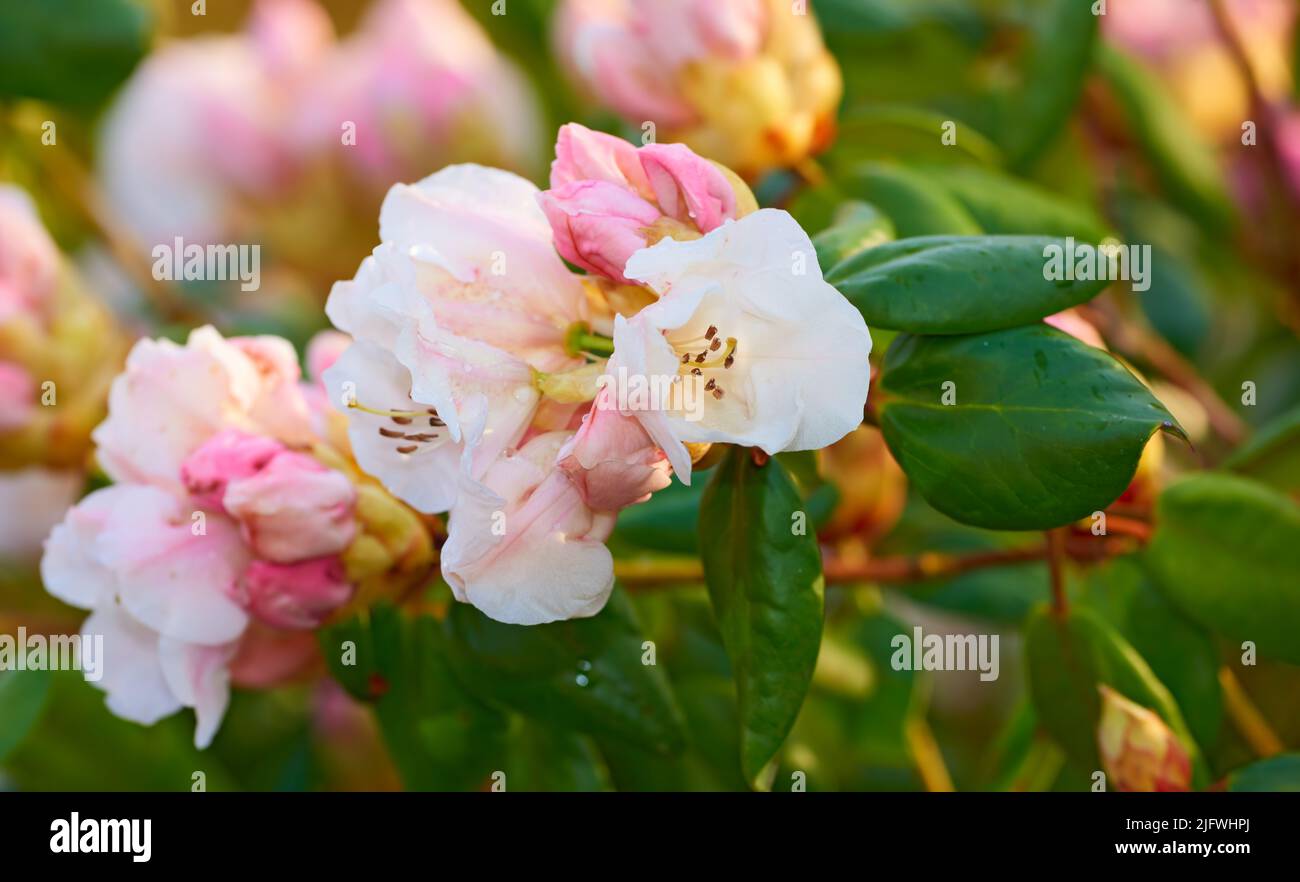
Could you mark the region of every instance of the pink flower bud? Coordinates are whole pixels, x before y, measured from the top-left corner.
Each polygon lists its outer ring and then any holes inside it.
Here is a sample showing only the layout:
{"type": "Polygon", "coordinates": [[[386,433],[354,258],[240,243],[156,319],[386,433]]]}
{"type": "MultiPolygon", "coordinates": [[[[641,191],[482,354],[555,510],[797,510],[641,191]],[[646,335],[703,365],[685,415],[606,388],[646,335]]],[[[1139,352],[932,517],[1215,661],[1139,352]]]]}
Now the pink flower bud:
{"type": "Polygon", "coordinates": [[[681,144],[653,144],[637,149],[623,140],[570,123],[560,128],[551,175],[552,188],[538,197],[552,228],[557,251],[573,264],[620,283],[627,283],[622,270],[631,254],[665,237],[692,238],[712,230],[738,214],[736,189],[720,169],[681,144]]]}
{"type": "Polygon", "coordinates": [[[57,280],[59,258],[56,246],[40,221],[35,208],[26,193],[13,186],[0,186],[0,323],[17,314],[38,312],[51,294],[57,280]]]}
{"type": "Polygon", "coordinates": [[[256,473],[230,480],[226,487],[223,502],[226,511],[240,523],[244,537],[255,555],[265,560],[280,563],[292,563],[343,552],[355,536],[354,506],[356,497],[355,488],[343,474],[325,467],[308,455],[284,450],[277,454],[256,473]]]}
{"type": "Polygon", "coordinates": [[[587,506],[595,510],[615,512],[630,505],[645,501],[653,492],[665,488],[671,481],[671,468],[665,454],[658,448],[637,419],[622,414],[615,408],[613,390],[607,386],[599,394],[574,437],[559,451],[558,464],[570,477],[587,506]]]}
{"type": "Polygon", "coordinates": [[[1127,792],[1154,792],[1187,791],[1191,789],[1191,764],[1186,750],[1177,737],[1156,713],[1129,700],[1103,684],[1099,689],[1102,701],[1101,714],[1097,735],[1099,749],[1105,771],[1114,789],[1127,792]]]}
{"type": "Polygon", "coordinates": [[[252,562],[245,571],[237,588],[238,598],[253,616],[269,626],[287,629],[309,629],[317,627],[335,610],[350,599],[354,587],[348,582],[343,565],[336,555],[286,564],[257,560],[252,562]]]}
{"type": "Polygon", "coordinates": [[[259,435],[251,435],[230,428],[215,435],[186,458],[181,466],[181,481],[199,506],[214,511],[223,511],[223,501],[229,482],[250,477],[265,468],[276,455],[286,450],[283,445],[271,438],[259,435]]]}

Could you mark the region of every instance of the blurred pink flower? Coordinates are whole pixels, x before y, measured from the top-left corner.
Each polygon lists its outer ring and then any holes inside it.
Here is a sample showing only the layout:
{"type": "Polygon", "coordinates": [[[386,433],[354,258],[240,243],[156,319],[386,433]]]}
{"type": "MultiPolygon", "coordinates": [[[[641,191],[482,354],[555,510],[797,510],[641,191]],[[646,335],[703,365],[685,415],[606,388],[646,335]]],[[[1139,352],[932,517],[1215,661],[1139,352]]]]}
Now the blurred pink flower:
{"type": "Polygon", "coordinates": [[[573,77],[605,105],[640,127],[652,122],[666,141],[683,141],[701,154],[748,175],[797,162],[826,145],[842,88],[838,66],[825,48],[813,16],[779,0],[563,0],[554,22],[557,53],[573,77]]]}
{"type": "Polygon", "coordinates": [[[738,216],[737,193],[723,171],[681,144],[651,144],[638,149],[622,139],[571,123],[560,128],[551,173],[551,188],[538,197],[554,234],[555,247],[565,259],[595,274],[624,283],[623,267],[632,253],[665,237],[694,238],[738,216]]]}
{"type": "Polygon", "coordinates": [[[0,184],[0,324],[22,315],[41,316],[49,299],[53,294],[59,271],[59,254],[56,246],[41,222],[34,205],[26,193],[16,187],[0,184]]]}
{"type": "Polygon", "coordinates": [[[69,604],[93,611],[83,631],[104,634],[107,676],[98,685],[108,693],[108,704],[117,715],[147,724],[184,706],[196,708],[196,744],[208,745],[228,703],[229,665],[254,618],[280,628],[311,628],[351,596],[339,557],[355,536],[355,491],[347,477],[290,448],[313,442],[292,346],[270,337],[224,339],[209,326],[193,331],[184,347],[167,341],[140,340],[129,356],[125,372],[113,382],[109,417],[94,432],[103,469],[117,482],[82,499],[50,534],[41,567],[46,590],[69,604]]]}

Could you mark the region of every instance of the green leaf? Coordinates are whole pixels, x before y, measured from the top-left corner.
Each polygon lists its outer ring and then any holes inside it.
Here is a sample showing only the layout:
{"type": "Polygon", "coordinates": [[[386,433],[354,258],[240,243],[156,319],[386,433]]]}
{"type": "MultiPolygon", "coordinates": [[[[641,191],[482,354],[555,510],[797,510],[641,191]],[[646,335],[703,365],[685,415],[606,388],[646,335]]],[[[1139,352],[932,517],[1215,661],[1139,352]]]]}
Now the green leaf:
{"type": "Polygon", "coordinates": [[[682,718],[665,677],[655,665],[643,664],[645,636],[624,593],[615,590],[604,610],[594,617],[534,626],[507,625],[490,619],[471,606],[457,603],[449,613],[446,624],[450,659],[456,675],[468,690],[484,700],[585,734],[613,736],[664,754],[680,751],[684,743],[682,718]]]}
{"type": "Polygon", "coordinates": [[[1156,676],[1166,685],[1177,702],[1197,743],[1209,746],[1216,742],[1222,718],[1221,691],[1218,676],[1220,664],[1217,648],[1207,631],[1191,621],[1169,603],[1155,586],[1140,556],[1124,556],[1086,570],[1075,601],[1097,612],[1120,633],[1147,662],[1156,676]]]}
{"type": "Polygon", "coordinates": [[[837,165],[879,159],[913,162],[923,159],[936,162],[958,162],[1000,165],[1002,160],[1000,149],[972,126],[963,121],[954,120],[950,114],[943,114],[915,106],[887,104],[875,104],[854,109],[839,121],[836,140],[830,160],[837,165]],[[943,140],[950,131],[953,138],[943,140]]]}
{"type": "Polygon", "coordinates": [[[842,190],[853,198],[864,200],[876,206],[890,218],[900,238],[937,235],[978,235],[983,231],[966,209],[944,190],[928,181],[922,174],[903,167],[885,163],[869,162],[855,167],[841,183],[842,190]]]}
{"type": "Polygon", "coordinates": [[[1098,68],[1123,107],[1133,132],[1144,149],[1168,195],[1211,230],[1222,231],[1234,223],[1232,203],[1212,148],[1198,133],[1155,77],[1138,63],[1115,49],[1102,45],[1095,58],[1098,68]]]}
{"type": "Polygon", "coordinates": [[[1230,775],[1228,781],[1228,790],[1234,792],[1300,792],[1300,754],[1281,754],[1280,755],[1256,762],[1239,769],[1230,775]]]}
{"type": "Polygon", "coordinates": [[[1099,685],[1104,684],[1158,714],[1180,740],[1193,760],[1195,778],[1202,782],[1207,774],[1198,748],[1173,697],[1142,658],[1115,630],[1090,610],[1075,608],[1063,619],[1044,609],[1032,616],[1026,627],[1025,648],[1030,694],[1040,722],[1079,767],[1088,771],[1102,768],[1096,742],[1100,711],[1099,685]]]}
{"type": "Polygon", "coordinates": [[[415,790],[461,790],[482,788],[499,768],[504,754],[506,718],[467,695],[451,674],[445,639],[437,621],[428,616],[408,617],[385,603],[366,614],[321,631],[319,640],[332,673],[355,697],[373,702],[385,741],[407,788],[415,790]],[[346,664],[348,643],[355,645],[355,664],[346,664]]]}
{"type": "Polygon", "coordinates": [[[0,731],[0,762],[19,745],[40,717],[50,690],[51,674],[46,671],[10,671],[0,673],[0,720],[4,721],[0,731]]]}
{"type": "Polygon", "coordinates": [[[515,715],[512,719],[507,742],[507,754],[501,770],[506,773],[506,790],[520,792],[589,792],[610,790],[612,786],[603,760],[592,740],[575,732],[515,715]]]}
{"type": "Polygon", "coordinates": [[[879,418],[887,445],[912,482],[931,505],[959,522],[993,529],[1036,530],[1062,526],[1106,508],[1128,487],[1148,438],[1160,428],[1182,434],[1172,416],[1128,370],[1108,354],[1042,323],[981,335],[946,337],[900,336],[887,352],[880,381],[879,418]],[[944,404],[947,391],[955,397],[952,404],[944,404]]]}
{"type": "Polygon", "coordinates": [[[823,582],[819,549],[811,528],[798,535],[795,514],[804,508],[796,487],[777,460],[756,465],[748,449],[732,449],[718,467],[701,503],[700,540],[706,580],[721,634],[735,673],[740,718],[741,766],[746,779],[755,784],[793,726],[813,675],[821,638],[823,611],[823,582]]]}
{"type": "Polygon", "coordinates": [[[1300,664],[1300,536],[1300,506],[1284,495],[1247,479],[1228,475],[1198,474],[1167,488],[1157,503],[1157,525],[1147,552],[1160,589],[1183,612],[1212,631],[1236,641],[1253,641],[1260,655],[1300,664]]]}
{"type": "Polygon", "coordinates": [[[1045,269],[1053,246],[1067,254],[1065,241],[1045,236],[928,236],[887,243],[859,253],[830,269],[825,278],[859,309],[869,325],[921,334],[969,334],[1027,324],[1091,299],[1109,283],[1104,280],[1047,279],[1045,269]]]}
{"type": "Polygon", "coordinates": [[[1300,490],[1300,407],[1296,407],[1276,418],[1263,427],[1247,442],[1231,454],[1222,464],[1223,468],[1287,491],[1300,490]]]}
{"type": "Polygon", "coordinates": [[[1098,17],[1092,13],[1092,3],[1081,0],[1051,0],[1035,7],[1040,16],[1033,22],[1032,42],[1022,64],[1020,82],[1014,91],[1007,111],[1006,146],[1011,166],[1025,168],[1051,143],[1069,118],[1079,97],[1091,62],[1098,29],[1098,17]]]}
{"type": "Polygon", "coordinates": [[[41,0],[37,2],[11,2],[0,4],[0,98],[33,98],[58,104],[82,107],[100,103],[124,80],[147,51],[153,23],[149,5],[137,0],[41,0]]]}
{"type": "Polygon", "coordinates": [[[1105,223],[1089,208],[1031,183],[994,169],[966,166],[926,166],[921,170],[930,181],[938,185],[961,204],[987,233],[1006,235],[1072,236],[1082,241],[1098,243],[1110,235],[1105,223]]]}
{"type": "Polygon", "coordinates": [[[843,204],[834,217],[833,225],[812,237],[819,265],[825,270],[853,255],[894,239],[894,225],[872,205],[854,200],[843,204]]]}

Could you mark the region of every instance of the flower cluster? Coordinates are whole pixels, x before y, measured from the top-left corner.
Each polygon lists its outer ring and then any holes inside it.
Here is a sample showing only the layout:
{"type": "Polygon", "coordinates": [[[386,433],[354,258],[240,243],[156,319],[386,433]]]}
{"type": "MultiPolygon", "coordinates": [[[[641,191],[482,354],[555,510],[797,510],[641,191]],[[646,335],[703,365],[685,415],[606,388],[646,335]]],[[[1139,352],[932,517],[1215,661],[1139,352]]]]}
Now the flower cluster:
{"type": "Polygon", "coordinates": [[[49,535],[41,573],[50,594],[91,612],[82,633],[104,636],[106,674],[100,685],[117,715],[148,725],[184,706],[196,709],[196,743],[204,747],[214,735],[226,707],[231,678],[259,686],[293,674],[314,659],[315,642],[309,633],[350,600],[365,569],[348,555],[368,530],[352,475],[319,461],[322,415],[313,412],[292,345],[275,337],[222,338],[212,327],[194,330],[183,347],[166,340],[138,342],[111,388],[108,417],[93,433],[100,465],[114,483],[85,497],[49,535]]]}
{"type": "Polygon", "coordinates": [[[614,583],[612,559],[604,545],[619,510],[666,486],[670,471],[689,484],[695,451],[711,443],[747,444],[771,454],[830,445],[860,424],[868,388],[870,336],[859,312],[822,278],[811,241],[783,210],[754,210],[754,199],[737,177],[676,144],[640,147],[571,124],[561,129],[548,192],[504,171],[469,165],[451,166],[414,185],[395,185],[380,211],[380,243],[351,280],[336,284],[327,305],[328,316],[355,340],[324,376],[333,403],[349,417],[348,433],[357,463],[399,497],[424,513],[450,512],[441,570],[456,596],[501,621],[531,625],[600,611],[614,583]],[[589,271],[583,276],[566,267],[560,256],[589,271]]]}
{"type": "Polygon", "coordinates": [[[705,4],[688,0],[564,0],[557,17],[557,49],[576,79],[608,106],[637,125],[653,122],[663,140],[680,141],[746,175],[797,163],[828,144],[842,89],[839,67],[823,45],[819,29],[805,4],[776,0],[714,0],[705,4]]]}
{"type": "Polygon", "coordinates": [[[523,75],[499,54],[456,0],[383,0],[371,7],[356,30],[339,41],[325,12],[314,0],[258,0],[243,34],[177,41],[150,55],[124,89],[105,120],[100,170],[107,196],[125,224],[144,242],[170,242],[174,236],[207,243],[243,233],[248,220],[272,224],[278,212],[294,214],[281,227],[301,227],[304,216],[286,207],[303,201],[318,208],[305,219],[318,222],[323,204],[343,212],[339,194],[318,192],[338,185],[329,174],[312,174],[338,165],[353,188],[378,195],[393,181],[421,175],[447,162],[473,158],[526,169],[540,137],[535,106],[523,75]]]}

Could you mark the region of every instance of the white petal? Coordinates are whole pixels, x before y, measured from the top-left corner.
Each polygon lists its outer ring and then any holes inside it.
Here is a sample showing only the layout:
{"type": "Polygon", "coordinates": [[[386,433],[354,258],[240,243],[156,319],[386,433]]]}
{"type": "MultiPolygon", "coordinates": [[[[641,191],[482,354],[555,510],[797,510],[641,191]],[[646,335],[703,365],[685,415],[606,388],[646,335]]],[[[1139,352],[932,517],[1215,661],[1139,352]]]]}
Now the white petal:
{"type": "Polygon", "coordinates": [[[107,693],[107,705],[116,716],[145,725],[150,725],[180,709],[182,704],[167,684],[160,661],[158,634],[134,619],[115,602],[109,601],[84,621],[81,633],[84,640],[102,639],[102,678],[93,684],[107,693]]]}
{"type": "Polygon", "coordinates": [[[195,746],[200,749],[208,748],[221,722],[229,703],[230,691],[229,663],[235,652],[235,643],[224,646],[201,646],[163,637],[159,645],[159,661],[168,686],[185,706],[194,708],[196,715],[195,746]]]}

